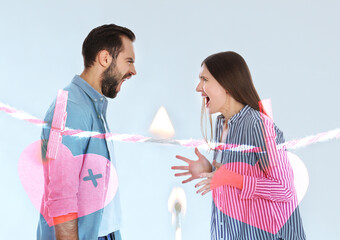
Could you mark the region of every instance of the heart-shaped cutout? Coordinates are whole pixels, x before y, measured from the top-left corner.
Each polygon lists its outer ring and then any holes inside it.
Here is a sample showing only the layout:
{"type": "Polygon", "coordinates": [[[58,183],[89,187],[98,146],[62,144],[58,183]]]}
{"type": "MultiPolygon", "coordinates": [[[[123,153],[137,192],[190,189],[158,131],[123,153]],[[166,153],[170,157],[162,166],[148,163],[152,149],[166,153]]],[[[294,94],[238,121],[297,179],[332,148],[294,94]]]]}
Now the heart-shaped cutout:
{"type": "MultiPolygon", "coordinates": [[[[103,208],[113,200],[118,188],[118,177],[115,169],[111,162],[103,156],[95,154],[88,154],[73,156],[71,152],[65,145],[61,144],[58,150],[59,157],[55,160],[49,161],[58,161],[62,158],[68,160],[63,163],[67,171],[62,173],[65,179],[73,174],[70,169],[81,168],[79,179],[78,193],[77,196],[78,218],[97,211],[103,208]]],[[[53,220],[49,211],[49,207],[46,206],[46,199],[42,202],[43,195],[47,190],[46,181],[44,177],[44,168],[48,168],[48,164],[52,162],[43,162],[41,151],[41,141],[36,141],[24,149],[19,159],[18,168],[19,177],[25,190],[33,204],[44,217],[49,226],[53,226],[53,220]]],[[[62,187],[61,185],[55,185],[55,189],[62,187]]],[[[56,171],[52,166],[51,171],[56,171]]],[[[58,212],[57,208],[54,212],[58,212]]]]}
{"type": "MultiPolygon", "coordinates": [[[[294,196],[291,203],[281,202],[273,202],[257,198],[252,200],[247,199],[245,200],[240,198],[241,190],[235,189],[227,186],[223,186],[213,189],[212,193],[214,202],[218,209],[228,216],[268,232],[275,234],[282,228],[294,211],[299,203],[302,199],[307,191],[309,178],[308,177],[308,172],[303,163],[296,155],[288,152],[288,159],[291,164],[294,175],[294,183],[297,196],[294,196]],[[250,208],[252,211],[252,217],[247,217],[250,208]]],[[[223,165],[227,169],[247,169],[248,172],[254,172],[256,167],[242,162],[234,162],[223,165]]],[[[212,181],[217,181],[213,179],[212,181]]]]}

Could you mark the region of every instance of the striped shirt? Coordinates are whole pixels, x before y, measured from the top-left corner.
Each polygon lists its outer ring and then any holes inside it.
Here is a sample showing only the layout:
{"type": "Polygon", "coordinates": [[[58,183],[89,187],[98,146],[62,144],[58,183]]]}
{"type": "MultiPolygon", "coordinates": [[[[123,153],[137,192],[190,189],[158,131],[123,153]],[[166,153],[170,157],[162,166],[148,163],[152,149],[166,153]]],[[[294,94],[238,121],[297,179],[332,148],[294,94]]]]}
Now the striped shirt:
{"type": "MultiPolygon", "coordinates": [[[[251,151],[215,150],[214,155],[216,162],[222,163],[227,170],[233,171],[244,176],[242,190],[225,185],[213,190],[213,196],[211,226],[211,240],[230,239],[236,239],[240,240],[257,239],[265,240],[270,239],[306,239],[298,207],[298,203],[294,185],[293,172],[288,160],[285,148],[278,149],[277,145],[284,143],[284,138],[282,133],[275,125],[270,118],[247,105],[240,111],[227,121],[228,128],[225,143],[229,145],[243,145],[254,146],[257,150],[251,151]]],[[[220,142],[225,122],[224,116],[220,114],[217,118],[215,133],[215,141],[220,142]]]]}

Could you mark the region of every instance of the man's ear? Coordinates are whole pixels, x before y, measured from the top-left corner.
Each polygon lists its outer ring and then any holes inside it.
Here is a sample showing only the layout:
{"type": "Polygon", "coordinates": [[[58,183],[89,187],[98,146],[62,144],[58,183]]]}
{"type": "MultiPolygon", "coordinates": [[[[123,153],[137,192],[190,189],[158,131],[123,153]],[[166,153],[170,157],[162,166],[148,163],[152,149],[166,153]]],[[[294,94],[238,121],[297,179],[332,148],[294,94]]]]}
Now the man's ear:
{"type": "Polygon", "coordinates": [[[97,56],[97,60],[100,65],[105,68],[106,68],[110,65],[112,61],[112,57],[108,51],[106,50],[102,50],[98,52],[97,56]]]}

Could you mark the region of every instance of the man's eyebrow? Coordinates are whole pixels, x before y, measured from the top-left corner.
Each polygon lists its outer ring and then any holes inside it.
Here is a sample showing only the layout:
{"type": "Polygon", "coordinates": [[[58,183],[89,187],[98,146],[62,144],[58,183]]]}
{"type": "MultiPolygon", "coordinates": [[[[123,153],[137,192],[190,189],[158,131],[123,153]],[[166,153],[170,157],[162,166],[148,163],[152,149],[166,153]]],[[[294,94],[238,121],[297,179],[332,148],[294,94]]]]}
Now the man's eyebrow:
{"type": "Polygon", "coordinates": [[[125,59],[133,63],[135,62],[133,58],[127,58],[125,59]]]}

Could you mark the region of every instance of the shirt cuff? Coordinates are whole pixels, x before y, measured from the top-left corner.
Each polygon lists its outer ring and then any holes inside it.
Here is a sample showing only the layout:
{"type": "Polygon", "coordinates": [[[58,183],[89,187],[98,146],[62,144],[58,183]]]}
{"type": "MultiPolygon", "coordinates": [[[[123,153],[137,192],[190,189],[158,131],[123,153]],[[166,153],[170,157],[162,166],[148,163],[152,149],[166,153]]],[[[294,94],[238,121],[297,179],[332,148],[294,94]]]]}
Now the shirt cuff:
{"type": "Polygon", "coordinates": [[[69,213],[69,214],[57,217],[54,217],[53,220],[53,224],[55,225],[63,223],[69,221],[73,220],[78,218],[78,214],[76,213],[69,213]]]}
{"type": "Polygon", "coordinates": [[[256,185],[257,181],[256,178],[247,176],[244,176],[243,179],[243,187],[241,191],[240,198],[241,199],[251,199],[255,196],[254,195],[256,189],[256,185]]]}
{"type": "Polygon", "coordinates": [[[72,198],[62,199],[58,200],[48,201],[47,204],[49,215],[51,217],[56,217],[64,215],[71,213],[77,213],[78,211],[77,201],[77,197],[72,198]]]}

